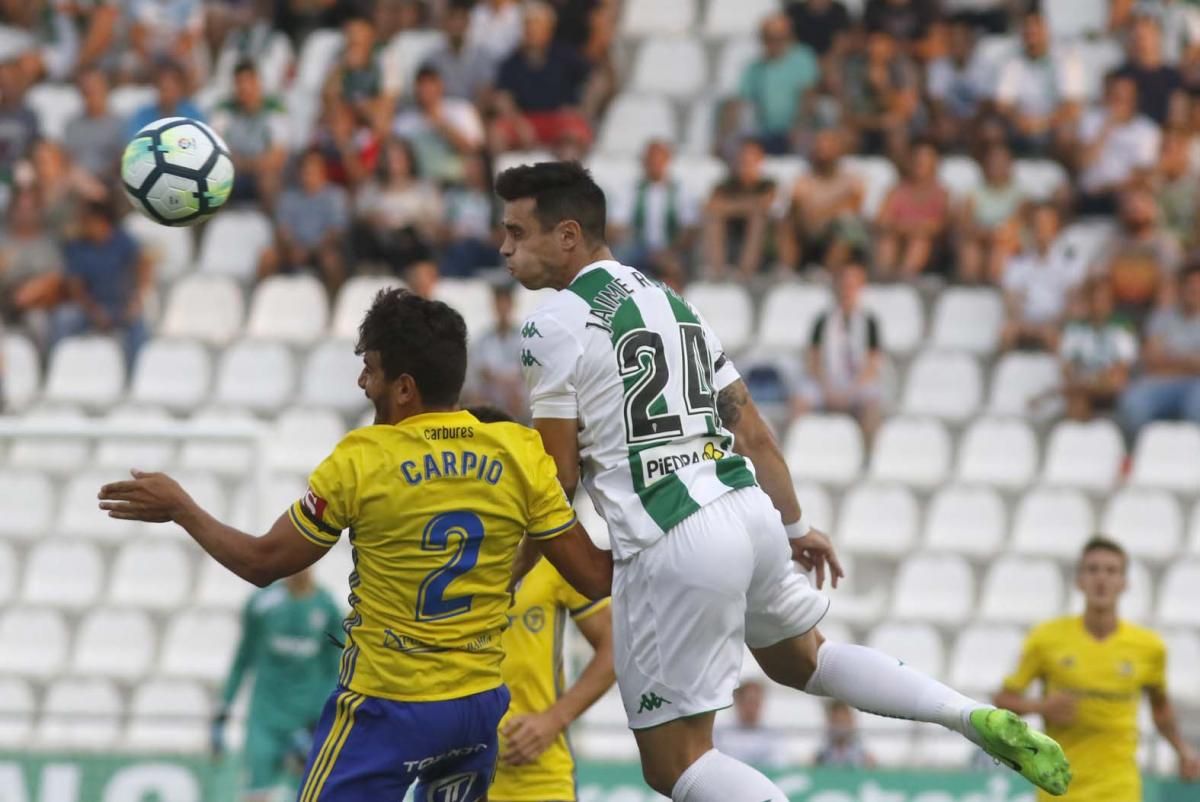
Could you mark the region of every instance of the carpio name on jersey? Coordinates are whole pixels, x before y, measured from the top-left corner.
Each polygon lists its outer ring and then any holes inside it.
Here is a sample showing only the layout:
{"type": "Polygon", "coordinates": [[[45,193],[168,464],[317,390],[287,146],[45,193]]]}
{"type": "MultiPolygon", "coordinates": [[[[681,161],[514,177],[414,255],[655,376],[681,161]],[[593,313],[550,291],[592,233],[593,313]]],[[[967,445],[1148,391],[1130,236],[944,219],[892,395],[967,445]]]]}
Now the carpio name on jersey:
{"type": "Polygon", "coordinates": [[[720,440],[713,438],[682,444],[670,444],[647,449],[639,454],[643,468],[645,481],[649,482],[670,475],[687,466],[707,460],[718,460],[726,455],[720,448],[720,440]]]}
{"type": "MultiPolygon", "coordinates": [[[[589,318],[584,327],[599,328],[612,335],[612,318],[622,303],[632,295],[634,290],[619,277],[613,277],[589,302],[591,307],[589,313],[589,318]]],[[[644,287],[651,287],[653,283],[639,272],[631,270],[630,273],[639,284],[644,287]]]]}
{"type": "Polygon", "coordinates": [[[494,486],[498,483],[503,473],[503,463],[493,455],[482,454],[465,450],[444,450],[439,453],[426,454],[422,460],[406,460],[400,464],[399,470],[405,481],[412,487],[424,482],[445,479],[477,479],[494,486]]]}

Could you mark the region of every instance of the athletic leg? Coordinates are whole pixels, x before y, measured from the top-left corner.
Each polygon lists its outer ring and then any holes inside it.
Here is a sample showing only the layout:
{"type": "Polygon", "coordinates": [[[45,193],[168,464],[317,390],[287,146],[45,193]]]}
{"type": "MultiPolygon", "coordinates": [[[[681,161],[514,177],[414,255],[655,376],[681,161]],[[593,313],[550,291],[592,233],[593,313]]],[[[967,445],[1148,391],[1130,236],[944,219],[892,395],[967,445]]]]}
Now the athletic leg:
{"type": "Polygon", "coordinates": [[[488,788],[494,778],[499,748],[498,727],[511,699],[507,686],[501,686],[494,690],[459,699],[425,705],[425,724],[430,727],[445,726],[453,733],[457,748],[433,756],[427,767],[418,769],[419,780],[414,790],[414,802],[486,802],[488,788]]]}
{"type": "Polygon", "coordinates": [[[405,706],[400,703],[369,697],[339,688],[328,701],[314,734],[313,747],[299,791],[298,802],[374,802],[385,799],[402,799],[416,775],[406,773],[404,763],[420,750],[422,731],[411,728],[403,715],[405,706]]]}

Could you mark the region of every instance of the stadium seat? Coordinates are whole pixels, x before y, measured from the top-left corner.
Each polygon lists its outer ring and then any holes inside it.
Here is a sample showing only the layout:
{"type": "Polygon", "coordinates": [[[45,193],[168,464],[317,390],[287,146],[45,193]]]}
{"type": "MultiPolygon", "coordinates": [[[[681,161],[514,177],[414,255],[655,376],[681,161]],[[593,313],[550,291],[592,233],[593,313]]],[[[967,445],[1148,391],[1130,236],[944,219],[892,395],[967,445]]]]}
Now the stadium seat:
{"type": "Polygon", "coordinates": [[[188,552],[181,544],[155,539],[138,539],[124,545],[118,553],[112,567],[112,577],[108,597],[112,604],[155,610],[168,610],[176,608],[188,598],[192,582],[192,567],[188,552]]]}
{"type": "Polygon", "coordinates": [[[1084,87],[1084,98],[1088,101],[1100,101],[1103,97],[1105,76],[1122,66],[1127,58],[1127,51],[1119,39],[1110,36],[1093,39],[1078,39],[1068,44],[1064,49],[1071,51],[1081,64],[1084,87]]]}
{"type": "Polygon", "coordinates": [[[1036,435],[1028,423],[1018,417],[1010,418],[980,418],[971,423],[960,441],[957,474],[959,480],[968,483],[984,483],[1012,490],[1027,486],[1034,478],[1037,469],[1038,451],[1036,435]]]}
{"type": "Polygon", "coordinates": [[[924,547],[931,551],[961,554],[979,560],[989,559],[1001,551],[1006,531],[1006,512],[1003,500],[996,491],[988,487],[952,485],[941,489],[933,496],[926,510],[924,547]]]}
{"type": "Polygon", "coordinates": [[[1012,556],[1000,558],[990,565],[983,582],[979,608],[981,621],[1028,625],[1059,615],[1063,608],[1064,601],[1063,578],[1057,565],[1049,560],[1012,556]]]}
{"type": "Polygon", "coordinates": [[[98,550],[91,544],[83,542],[62,542],[51,539],[34,546],[27,555],[23,573],[22,599],[26,604],[52,606],[70,610],[81,610],[92,604],[99,598],[103,583],[104,565],[98,550]]]}
{"type": "Polygon", "coordinates": [[[875,219],[889,191],[898,181],[898,172],[891,160],[881,156],[865,156],[849,155],[841,158],[841,167],[847,172],[858,177],[863,182],[865,189],[862,211],[864,216],[869,219],[875,219]]]}
{"type": "Polygon", "coordinates": [[[930,676],[941,676],[945,662],[942,641],[935,628],[927,624],[913,623],[900,623],[888,621],[874,628],[868,635],[865,644],[897,658],[921,672],[930,676]]]}
{"type": "Polygon", "coordinates": [[[122,224],[138,243],[154,264],[155,278],[159,285],[176,280],[192,269],[195,256],[193,233],[189,228],[164,226],[139,213],[130,213],[123,218],[122,224]]]}
{"type": "Polygon", "coordinates": [[[1013,549],[1019,553],[1037,556],[1053,557],[1066,561],[1075,561],[1085,540],[1094,533],[1095,520],[1090,503],[1082,493],[1072,489],[1039,487],[1027,493],[1020,501],[1014,514],[1013,533],[1013,549]]]}
{"type": "Polygon", "coordinates": [[[1139,433],[1133,456],[1131,483],[1138,485],[1157,487],[1184,493],[1195,493],[1200,484],[1200,427],[1190,423],[1160,421],[1148,424],[1139,433]]]}
{"type": "Polygon", "coordinates": [[[754,308],[750,295],[743,285],[733,283],[695,282],[688,285],[685,296],[717,334],[726,353],[737,354],[750,343],[754,322],[754,308]]]}
{"type": "Polygon", "coordinates": [[[434,286],[433,297],[450,305],[464,317],[470,338],[478,338],[495,328],[495,313],[492,289],[487,281],[479,278],[469,279],[442,279],[434,286]]]}
{"type": "Polygon", "coordinates": [[[291,400],[296,384],[295,367],[292,355],[283,344],[271,342],[239,341],[223,353],[218,367],[214,402],[221,405],[242,406],[259,413],[270,414],[284,406],[291,400]]]}
{"type": "Polygon", "coordinates": [[[821,485],[814,482],[800,482],[795,485],[794,489],[805,519],[809,525],[826,532],[834,531],[834,512],[833,503],[828,492],[821,485]]]}
{"type": "Polygon", "coordinates": [[[962,422],[978,409],[982,398],[982,380],[978,364],[968,353],[927,351],[919,354],[909,367],[901,407],[906,414],[937,417],[952,422],[962,422]]]}
{"type": "Polygon", "coordinates": [[[130,398],[134,402],[164,406],[175,412],[186,413],[193,411],[205,400],[210,388],[212,373],[211,359],[207,350],[199,342],[187,340],[152,339],[139,352],[131,383],[130,398]]]}
{"type": "MultiPolygon", "coordinates": [[[[66,434],[52,437],[15,437],[8,452],[8,462],[11,467],[42,470],[55,474],[63,474],[85,464],[90,450],[89,442],[81,436],[66,434]]],[[[77,429],[86,425],[87,417],[76,407],[39,405],[33,406],[23,418],[30,422],[49,427],[63,427],[69,429],[77,429]]]]}
{"type": "Polygon", "coordinates": [[[1038,404],[1045,401],[1048,394],[1056,398],[1061,379],[1061,370],[1056,359],[1050,354],[1014,352],[1003,356],[996,365],[992,378],[989,411],[997,415],[1010,415],[1026,417],[1041,417],[1038,411],[1038,404]]]}
{"type": "Polygon", "coordinates": [[[120,397],[125,382],[126,370],[121,349],[117,342],[111,338],[98,336],[67,337],[58,343],[50,357],[44,397],[46,401],[54,403],[77,404],[90,410],[102,411],[113,405],[120,397]]]}
{"type": "Polygon", "coordinates": [[[204,680],[212,683],[225,678],[240,636],[236,616],[226,612],[185,610],[171,619],[164,636],[160,669],[166,676],[204,680]]]}
{"type": "Polygon", "coordinates": [[[264,250],[272,244],[274,236],[271,222],[263,212],[252,209],[240,208],[222,212],[206,224],[201,235],[199,262],[199,270],[208,274],[228,276],[245,284],[252,282],[257,273],[259,261],[264,250]],[[236,243],[236,247],[230,247],[230,243],[236,243]]]}
{"type": "Polygon", "coordinates": [[[912,766],[916,745],[915,728],[912,722],[903,721],[862,713],[858,718],[859,727],[866,752],[871,755],[879,768],[900,770],[912,766]]]}
{"type": "Polygon", "coordinates": [[[3,344],[4,392],[4,406],[8,412],[18,412],[27,408],[34,399],[40,386],[41,380],[40,362],[36,348],[28,338],[18,333],[10,332],[4,334],[3,344]]]}
{"type": "Polygon", "coordinates": [[[586,166],[595,181],[605,193],[609,215],[615,209],[623,207],[632,209],[634,205],[634,195],[642,174],[642,169],[639,158],[630,154],[614,154],[594,153],[586,159],[586,166]]]}
{"type": "Polygon", "coordinates": [[[1052,200],[1058,192],[1068,186],[1069,178],[1065,170],[1058,162],[1047,159],[1017,159],[1014,164],[1013,178],[1018,189],[1033,201],[1044,202],[1052,200]]]}
{"type": "Polygon", "coordinates": [[[637,37],[666,34],[683,34],[688,32],[696,25],[697,15],[697,0],[658,0],[652,3],[630,3],[623,6],[619,26],[619,32],[622,37],[637,37]]]}
{"type": "Polygon", "coordinates": [[[1025,635],[1018,627],[986,624],[971,624],[961,631],[954,644],[951,654],[948,677],[950,685],[966,693],[989,695],[1000,688],[1005,677],[1017,664],[1025,635]]]}
{"type": "Polygon", "coordinates": [[[928,622],[943,625],[962,625],[972,613],[975,591],[975,581],[970,567],[964,558],[954,555],[920,555],[904,559],[897,571],[889,617],[928,622]]]}
{"type": "MultiPolygon", "coordinates": [[[[110,469],[120,476],[134,467],[144,470],[164,470],[171,464],[178,449],[177,442],[168,438],[150,437],[109,437],[98,441],[93,462],[94,467],[110,469]]],[[[138,426],[151,423],[156,424],[169,423],[172,419],[162,408],[148,406],[127,406],[114,409],[105,420],[116,425],[138,426]]]]}
{"type": "MultiPolygon", "coordinates": [[[[824,700],[788,687],[765,682],[765,677],[754,676],[756,680],[763,683],[766,690],[762,721],[763,725],[781,732],[794,731],[799,728],[807,728],[824,720],[824,700]]],[[[746,661],[751,662],[753,670],[759,670],[752,657],[747,656],[746,661]]],[[[746,681],[746,669],[751,666],[744,665],[742,682],[746,681]]]]}
{"type": "Polygon", "coordinates": [[[1156,563],[1169,561],[1182,550],[1184,522],[1182,512],[1174,496],[1167,491],[1147,488],[1130,487],[1121,489],[1109,499],[1102,517],[1101,530],[1119,541],[1135,557],[1156,563]]]}
{"type": "Polygon", "coordinates": [[[912,493],[902,486],[866,484],[856,486],[847,493],[842,502],[839,514],[839,536],[842,546],[851,553],[897,558],[911,551],[916,541],[918,522],[918,504],[912,493]]]}
{"type": "Polygon", "coordinates": [[[28,541],[37,539],[48,531],[55,506],[55,495],[50,481],[44,474],[28,469],[0,468],[0,509],[6,510],[6,514],[0,517],[0,541],[28,541]]]}
{"type": "Polygon", "coordinates": [[[7,544],[0,542],[0,604],[8,604],[17,596],[18,559],[13,549],[7,544]]]}
{"type": "Polygon", "coordinates": [[[330,410],[291,408],[282,413],[276,420],[268,441],[267,464],[270,470],[307,474],[329,454],[346,433],[346,426],[338,414],[330,410]]]}
{"type": "Polygon", "coordinates": [[[940,182],[950,193],[953,199],[960,200],[969,195],[983,184],[983,175],[979,163],[969,156],[948,155],[941,160],[938,171],[938,177],[940,182]]]}
{"type": "Polygon", "coordinates": [[[337,544],[329,549],[328,553],[317,562],[314,567],[316,581],[334,597],[343,612],[348,613],[349,609],[347,598],[349,587],[349,576],[354,569],[353,558],[353,550],[348,538],[341,538],[337,544]]]}
{"type": "Polygon", "coordinates": [[[786,349],[800,349],[809,343],[816,320],[832,303],[832,294],[827,286],[807,283],[789,282],[775,285],[766,297],[761,313],[756,345],[767,348],[786,349]]]}
{"type": "Polygon", "coordinates": [[[1095,35],[1104,35],[1108,32],[1109,18],[1109,3],[1105,0],[1077,0],[1067,4],[1047,3],[1043,10],[1050,35],[1057,40],[1069,40],[1095,35]]]}
{"type": "Polygon", "coordinates": [[[81,676],[100,676],[127,681],[132,681],[145,676],[153,661],[156,641],[154,628],[148,615],[143,610],[102,608],[90,611],[81,621],[76,632],[71,670],[81,676]]]}
{"type": "Polygon", "coordinates": [[[108,97],[108,112],[119,119],[127,120],[142,108],[156,102],[157,98],[157,91],[154,86],[147,84],[123,84],[112,88],[108,97]]]}
{"type": "MultiPolygon", "coordinates": [[[[217,440],[205,438],[186,439],[180,451],[179,462],[182,467],[190,470],[214,472],[223,475],[245,475],[251,468],[255,448],[254,444],[243,439],[217,440]]],[[[216,429],[225,424],[250,425],[256,421],[253,415],[243,409],[213,407],[200,410],[190,418],[193,424],[216,429]]]]}
{"type": "MultiPolygon", "coordinates": [[[[242,579],[214,560],[204,558],[200,563],[196,587],[192,600],[198,607],[232,610],[240,610],[245,602],[256,589],[254,585],[242,579]]],[[[328,557],[317,563],[318,568],[328,557]]]]}
{"type": "Polygon", "coordinates": [[[35,707],[34,693],[29,683],[20,679],[9,677],[0,678],[0,748],[7,749],[27,748],[33,725],[33,715],[35,707]]]}
{"type": "Polygon", "coordinates": [[[330,335],[337,338],[356,340],[359,326],[365,314],[379,291],[392,287],[405,287],[404,283],[396,278],[384,276],[357,276],[345,281],[338,293],[331,321],[330,335]]]}
{"type": "Polygon", "coordinates": [[[295,81],[298,89],[315,95],[323,88],[327,77],[343,47],[344,37],[340,30],[328,28],[318,28],[311,32],[304,40],[296,61],[298,69],[295,81]]]}
{"type": "Polygon", "coordinates": [[[710,0],[707,6],[703,24],[703,34],[709,37],[720,38],[757,33],[758,28],[765,17],[777,12],[777,4],[771,0],[710,0]]]}
{"type": "Polygon", "coordinates": [[[323,334],[327,324],[329,304],[325,288],[318,279],[310,275],[273,276],[263,280],[254,288],[247,325],[247,336],[264,340],[283,342],[292,345],[307,345],[323,334]]]}
{"type": "MultiPolygon", "coordinates": [[[[1154,584],[1151,574],[1144,563],[1136,559],[1131,559],[1127,567],[1127,587],[1120,600],[1120,617],[1146,626],[1151,622],[1154,599],[1154,584]]],[[[1082,593],[1078,588],[1070,586],[1068,610],[1071,614],[1082,614],[1085,608],[1085,600],[1082,593]]]]}
{"type": "Polygon", "coordinates": [[[788,430],[785,440],[784,453],[793,476],[798,479],[806,479],[838,485],[850,484],[859,476],[863,459],[863,443],[861,429],[854,419],[845,415],[805,415],[794,422],[788,430]]]}
{"type": "Polygon", "coordinates": [[[1167,670],[1167,686],[1173,699],[1192,706],[1200,705],[1200,636],[1192,629],[1166,631],[1163,635],[1168,651],[1167,670]]]}
{"type": "Polygon", "coordinates": [[[708,65],[702,44],[693,38],[682,36],[659,36],[645,39],[640,45],[633,63],[629,89],[635,92],[662,95],[675,99],[688,100],[703,90],[709,84],[708,65]]]}
{"type": "Polygon", "coordinates": [[[872,479],[905,483],[922,488],[929,489],[944,482],[949,473],[953,449],[950,436],[943,424],[932,418],[910,418],[896,417],[885,421],[877,433],[874,441],[869,473],[872,479]]]}
{"type": "Polygon", "coordinates": [[[758,38],[751,36],[731,37],[722,43],[713,82],[720,99],[738,95],[740,89],[742,77],[748,67],[761,56],[762,50],[758,38]]]}
{"type": "Polygon", "coordinates": [[[385,92],[406,95],[412,92],[414,79],[421,66],[436,52],[445,46],[445,35],[441,30],[419,28],[400,31],[391,38],[379,53],[379,57],[383,75],[383,84],[385,92]]]}
{"type": "Polygon", "coordinates": [[[33,84],[25,95],[25,103],[38,118],[39,135],[61,143],[68,123],[83,112],[83,99],[77,87],[72,84],[60,84],[43,82],[33,84]]]}
{"type": "Polygon", "coordinates": [[[1076,487],[1091,491],[1108,491],[1119,479],[1124,453],[1124,448],[1120,432],[1110,420],[1098,419],[1085,423],[1065,420],[1055,425],[1048,442],[1042,479],[1049,484],[1076,487]]]}
{"type": "MultiPolygon", "coordinates": [[[[979,747],[957,733],[941,727],[918,727],[914,745],[914,754],[922,767],[952,771],[960,771],[969,764],[974,754],[981,753],[979,747]]],[[[996,689],[986,689],[991,692],[996,689]]]]}
{"type": "Polygon", "coordinates": [[[1114,235],[1114,224],[1107,220],[1084,220],[1067,225],[1057,237],[1051,248],[1051,259],[1060,260],[1075,267],[1084,276],[1114,235]]]}
{"type": "Polygon", "coordinates": [[[931,333],[931,345],[936,348],[967,351],[975,355],[986,356],[994,353],[998,346],[1001,328],[1004,318],[1003,301],[999,290],[977,287],[951,287],[940,294],[934,309],[931,333]]]}
{"type": "MultiPolygon", "coordinates": [[[[685,118],[683,142],[671,166],[676,166],[681,158],[696,158],[719,162],[712,155],[717,123],[717,115],[718,101],[710,96],[702,96],[694,99],[688,107],[685,118]]],[[[702,200],[707,198],[716,181],[709,181],[704,190],[693,194],[694,199],[702,200]]],[[[701,184],[685,182],[685,186],[691,191],[701,184]]],[[[718,175],[723,177],[725,170],[721,164],[721,171],[718,175]]]]}
{"type": "Polygon", "coordinates": [[[210,346],[224,346],[230,343],[241,330],[245,312],[243,294],[236,282],[226,276],[208,275],[187,275],[172,287],[160,327],[159,336],[198,340],[210,346]]]}
{"type": "Polygon", "coordinates": [[[656,96],[621,93],[613,100],[600,126],[597,149],[603,153],[639,155],[648,141],[658,139],[674,142],[678,141],[678,127],[674,111],[666,98],[656,96]]]}
{"type": "Polygon", "coordinates": [[[62,670],[66,663],[68,640],[68,630],[60,612],[50,609],[6,605],[0,613],[0,676],[11,675],[27,676],[41,680],[53,675],[62,670]],[[38,649],[29,648],[30,643],[37,643],[38,649]]]}
{"type": "Polygon", "coordinates": [[[548,150],[540,149],[509,151],[497,154],[493,161],[493,175],[497,176],[509,168],[525,164],[532,164],[544,161],[551,161],[555,159],[554,154],[548,150]]]}
{"type": "Polygon", "coordinates": [[[303,405],[333,409],[344,415],[356,415],[370,404],[357,384],[363,366],[362,357],[354,353],[354,341],[325,339],[318,343],[308,355],[301,373],[301,387],[298,402],[303,405]]]}
{"type": "Polygon", "coordinates": [[[1193,559],[1188,561],[1177,562],[1167,567],[1159,589],[1157,609],[1157,622],[1161,627],[1183,627],[1200,628],[1200,561],[1193,559]]]}
{"type": "Polygon", "coordinates": [[[130,721],[124,741],[130,749],[146,752],[196,753],[207,747],[212,707],[205,689],[197,683],[187,681],[154,680],[135,687],[130,707],[130,721]]]}
{"type": "Polygon", "coordinates": [[[100,487],[106,483],[122,478],[124,474],[112,470],[91,468],[72,475],[68,481],[60,501],[58,518],[55,528],[56,534],[110,543],[124,542],[138,530],[135,522],[112,518],[99,510],[97,496],[100,487]]]}
{"type": "Polygon", "coordinates": [[[60,679],[51,683],[46,691],[41,718],[34,739],[38,746],[45,749],[71,749],[98,750],[112,747],[117,740],[121,710],[121,699],[115,686],[107,680],[94,678],[90,679],[60,679]]]}
{"type": "Polygon", "coordinates": [[[251,483],[240,485],[234,497],[230,518],[233,525],[245,531],[264,532],[294,503],[304,495],[307,489],[307,474],[268,474],[260,488],[251,483]]]}
{"type": "Polygon", "coordinates": [[[906,355],[912,352],[921,342],[924,332],[925,322],[920,296],[913,286],[906,284],[879,284],[869,286],[863,291],[862,306],[873,313],[878,319],[883,347],[887,352],[906,355]]]}

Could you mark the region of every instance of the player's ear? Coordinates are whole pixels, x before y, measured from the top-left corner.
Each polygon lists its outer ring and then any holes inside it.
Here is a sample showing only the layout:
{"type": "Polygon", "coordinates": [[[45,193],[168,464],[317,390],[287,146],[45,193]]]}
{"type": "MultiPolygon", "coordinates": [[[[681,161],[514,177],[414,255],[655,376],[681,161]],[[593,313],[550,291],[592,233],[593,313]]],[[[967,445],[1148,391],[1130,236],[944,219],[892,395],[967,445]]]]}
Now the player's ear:
{"type": "Polygon", "coordinates": [[[578,222],[570,219],[559,222],[556,233],[562,250],[567,251],[573,250],[582,243],[582,231],[578,222]]]}
{"type": "Polygon", "coordinates": [[[392,381],[393,393],[393,399],[399,405],[420,404],[420,393],[415,381],[411,375],[406,373],[403,373],[392,381]]]}

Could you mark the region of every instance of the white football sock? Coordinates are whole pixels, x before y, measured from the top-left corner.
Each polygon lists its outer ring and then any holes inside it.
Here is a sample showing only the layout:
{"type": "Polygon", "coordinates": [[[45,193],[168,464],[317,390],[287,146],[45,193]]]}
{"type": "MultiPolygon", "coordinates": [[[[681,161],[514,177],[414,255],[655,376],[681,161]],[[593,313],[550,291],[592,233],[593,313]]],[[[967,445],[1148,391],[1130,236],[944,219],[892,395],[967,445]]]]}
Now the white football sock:
{"type": "Polygon", "coordinates": [[[837,699],[865,712],[897,718],[940,724],[965,736],[974,742],[979,743],[975,728],[969,723],[969,715],[976,709],[988,707],[913,669],[895,658],[873,649],[857,645],[825,641],[818,651],[817,668],[804,689],[808,693],[837,699]]]}
{"type": "Polygon", "coordinates": [[[763,774],[750,766],[716,750],[712,749],[693,762],[676,782],[671,795],[672,802],[788,802],[787,796],[763,774]]]}

